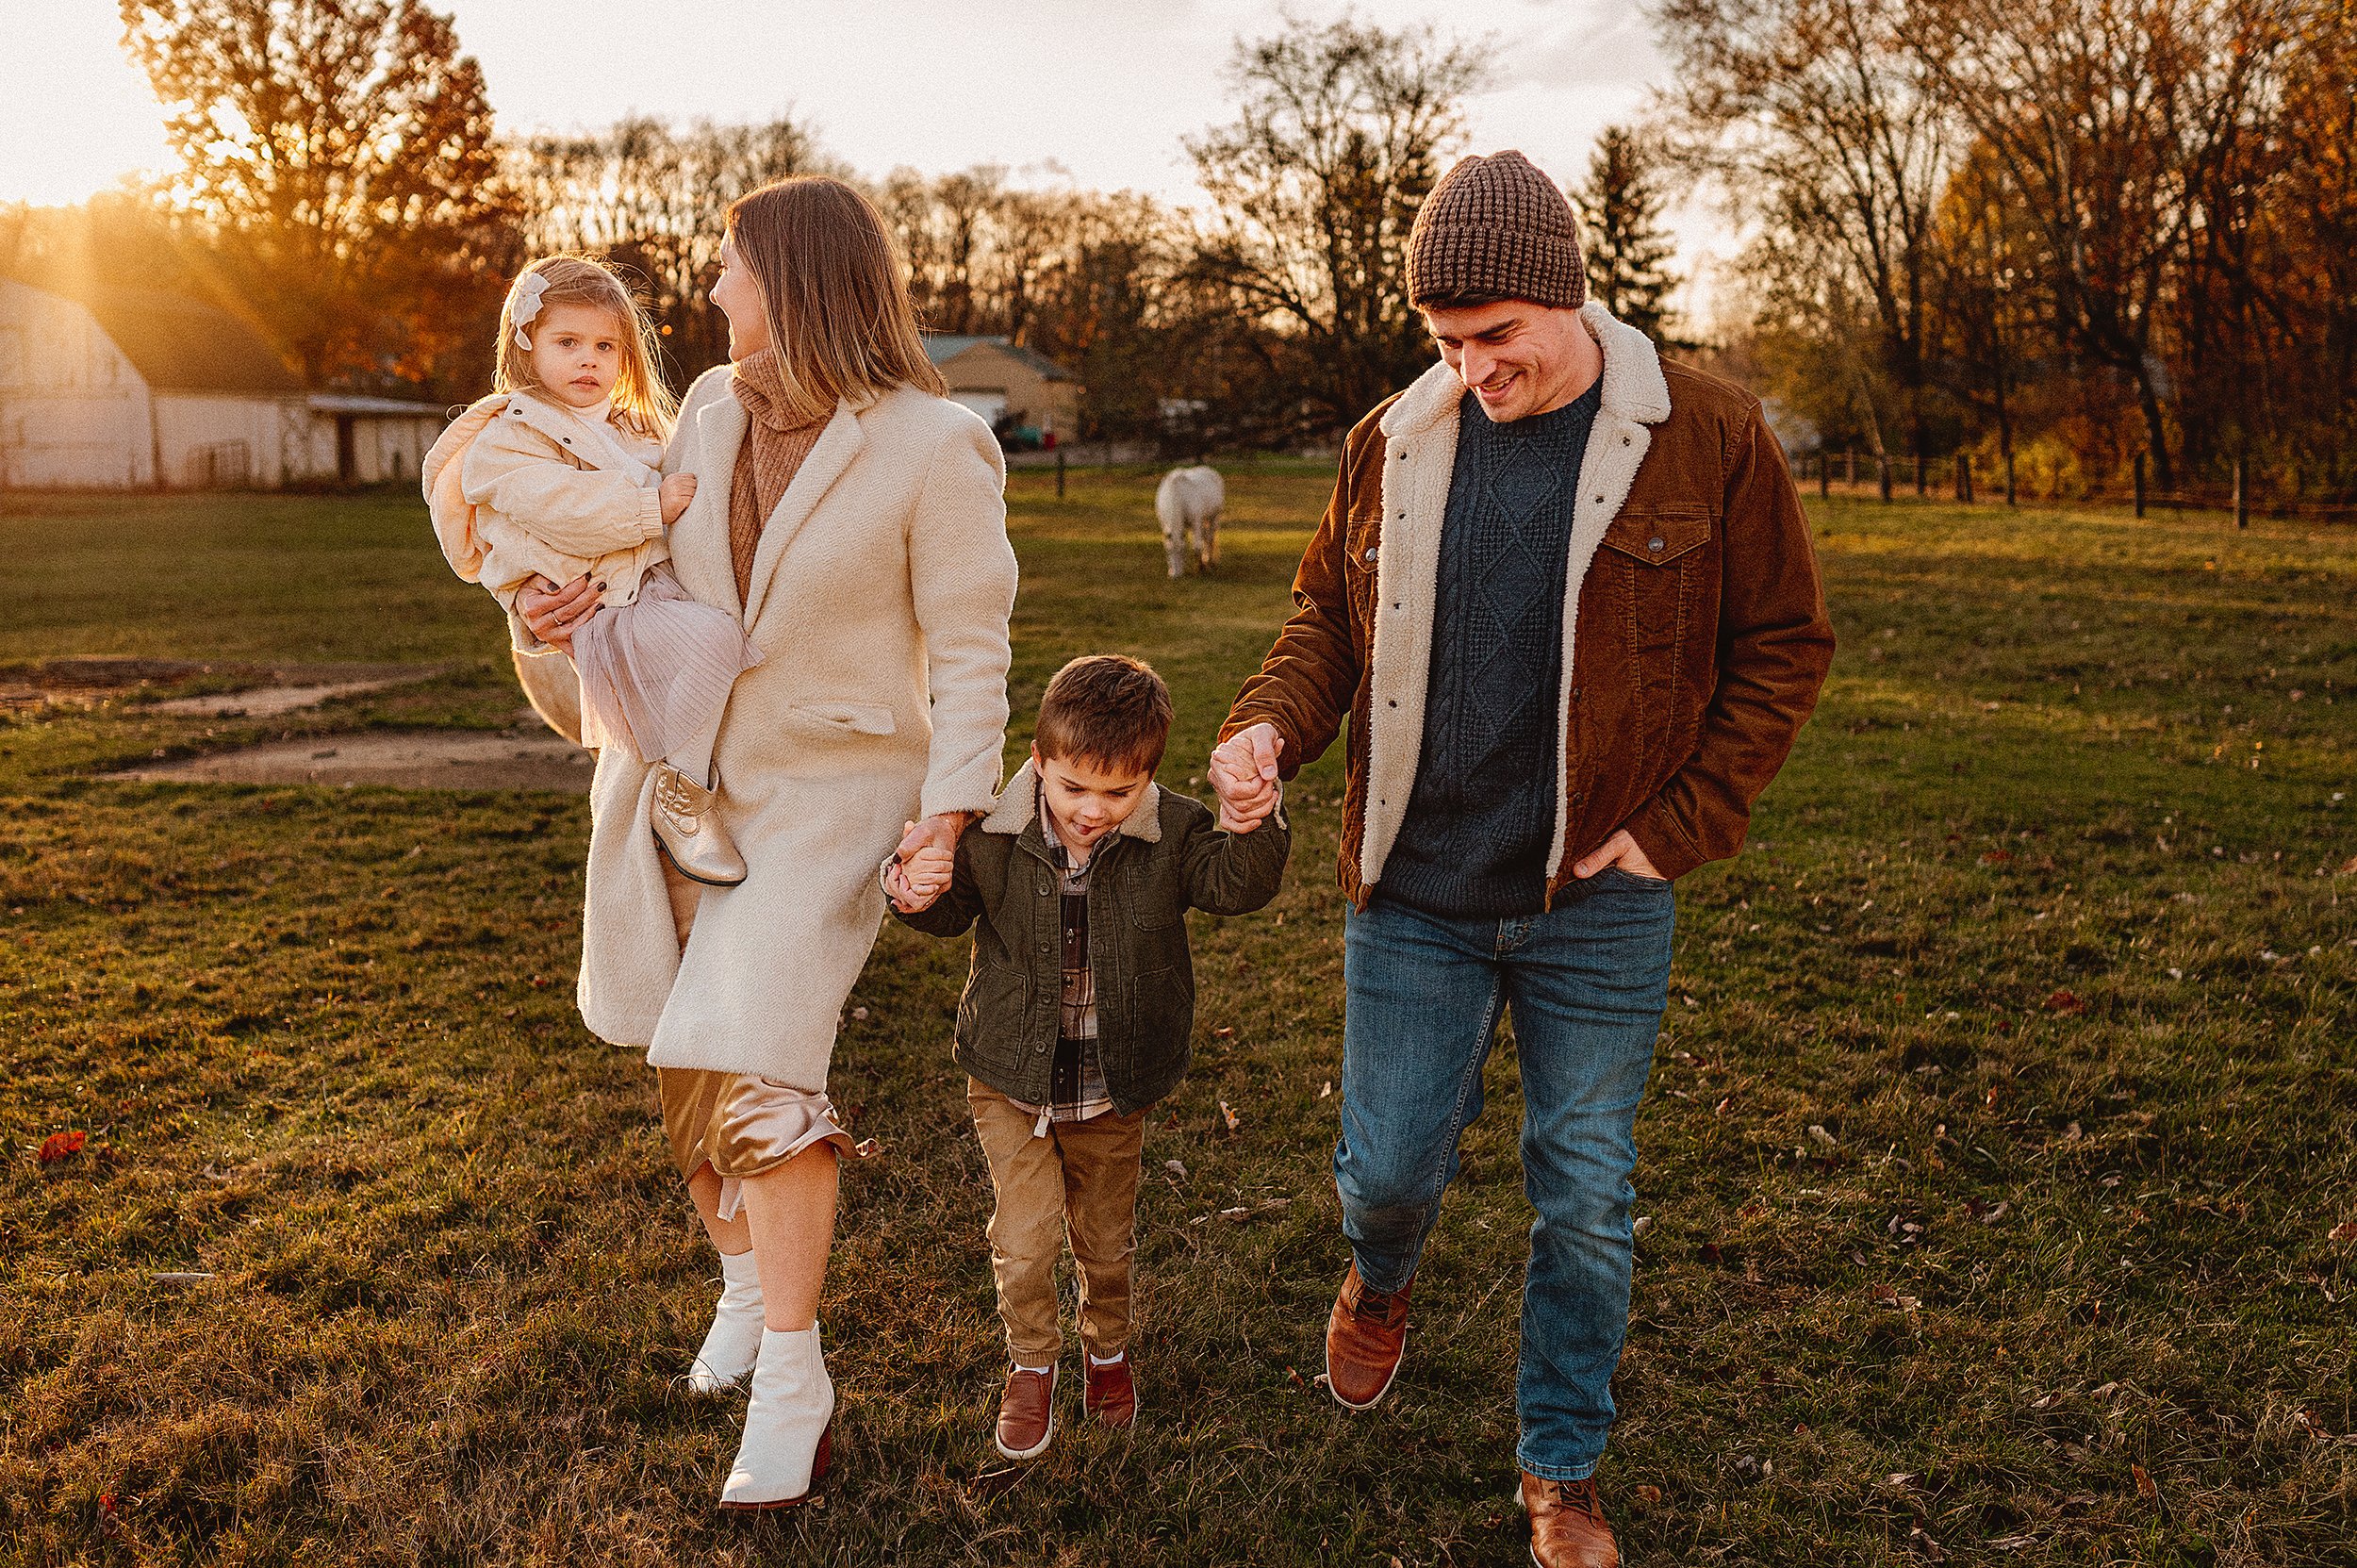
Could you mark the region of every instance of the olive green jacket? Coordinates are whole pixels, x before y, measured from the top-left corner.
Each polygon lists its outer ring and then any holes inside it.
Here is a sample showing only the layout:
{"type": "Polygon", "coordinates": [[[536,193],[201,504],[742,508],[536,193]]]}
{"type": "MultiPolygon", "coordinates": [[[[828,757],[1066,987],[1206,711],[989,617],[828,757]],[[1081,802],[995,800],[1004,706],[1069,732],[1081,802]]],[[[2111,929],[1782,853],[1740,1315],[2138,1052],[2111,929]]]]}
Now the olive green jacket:
{"type": "MultiPolygon", "coordinates": [[[[1174,1090],[1190,1061],[1195,987],[1185,915],[1191,907],[1225,916],[1257,912],[1277,893],[1291,844],[1281,807],[1248,834],[1222,832],[1205,804],[1151,784],[1134,813],[1093,850],[1089,886],[1089,941],[1097,1013],[1099,1057],[1115,1108],[1128,1115],[1174,1090]]],[[[1060,874],[1040,824],[1036,772],[1028,763],[1008,785],[996,808],[960,841],[952,884],[931,908],[895,916],[917,930],[947,938],[975,928],[971,972],[956,1013],[953,1057],[971,1076],[1014,1100],[1047,1104],[1063,998],[1060,874]]]]}

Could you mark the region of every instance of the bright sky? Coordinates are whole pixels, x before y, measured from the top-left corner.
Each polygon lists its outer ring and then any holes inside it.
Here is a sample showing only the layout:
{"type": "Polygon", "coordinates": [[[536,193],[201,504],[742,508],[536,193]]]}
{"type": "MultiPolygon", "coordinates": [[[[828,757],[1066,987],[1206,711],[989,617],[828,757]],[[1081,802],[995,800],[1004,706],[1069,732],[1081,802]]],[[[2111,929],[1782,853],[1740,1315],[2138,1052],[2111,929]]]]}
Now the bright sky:
{"type": "MultiPolygon", "coordinates": [[[[594,127],[629,111],[733,121],[788,112],[816,126],[827,149],[870,174],[904,164],[933,173],[995,162],[1044,182],[1058,164],[1081,187],[1139,189],[1182,205],[1197,199],[1179,138],[1228,118],[1225,74],[1234,38],[1272,31],[1277,10],[1263,0],[1038,0],[1004,8],[965,0],[867,0],[861,4],[748,0],[440,0],[455,17],[462,44],[483,63],[494,107],[509,130],[594,127]]],[[[1667,70],[1636,7],[1615,0],[1503,0],[1480,8],[1422,0],[1359,0],[1359,16],[1390,26],[1430,21],[1461,36],[1493,40],[1494,85],[1469,104],[1475,150],[1518,146],[1562,184],[1581,178],[1597,131],[1634,114],[1667,70]]],[[[142,78],[123,58],[115,7],[101,0],[0,0],[0,200],[77,201],[128,172],[166,164],[158,113],[142,78]]],[[[1686,270],[1730,244],[1715,215],[1697,205],[1672,213],[1686,270]]],[[[1321,21],[1343,13],[1343,0],[1294,0],[1294,13],[1321,21]]]]}

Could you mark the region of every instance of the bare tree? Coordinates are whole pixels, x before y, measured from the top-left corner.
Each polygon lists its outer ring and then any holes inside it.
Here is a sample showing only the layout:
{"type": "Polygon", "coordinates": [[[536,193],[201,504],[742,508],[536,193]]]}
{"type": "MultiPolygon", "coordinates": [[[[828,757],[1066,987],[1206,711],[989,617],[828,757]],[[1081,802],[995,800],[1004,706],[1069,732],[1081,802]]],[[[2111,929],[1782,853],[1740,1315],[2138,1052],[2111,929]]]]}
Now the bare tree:
{"type": "Polygon", "coordinates": [[[1273,370],[1280,359],[1298,359],[1298,373],[1278,377],[1308,400],[1308,424],[1327,429],[1348,423],[1419,371],[1430,355],[1405,296],[1405,248],[1416,211],[1464,135],[1463,99],[1486,78],[1481,53],[1469,44],[1442,41],[1429,26],[1393,32],[1349,18],[1320,25],[1289,16],[1275,37],[1238,42],[1230,74],[1240,110],[1236,121],[1187,139],[1186,145],[1215,210],[1197,246],[1196,274],[1245,320],[1265,325],[1257,349],[1273,370]]]}
{"type": "Polygon", "coordinates": [[[1742,215],[1781,226],[1780,240],[1805,246],[1844,269],[1880,331],[1879,355],[1904,401],[1910,446],[1925,451],[1927,293],[1934,207],[1948,166],[1951,141],[1945,107],[1926,87],[1899,9],[1879,0],[1666,0],[1656,18],[1677,73],[1669,99],[1681,125],[1686,166],[1715,177],[1742,215]]]}

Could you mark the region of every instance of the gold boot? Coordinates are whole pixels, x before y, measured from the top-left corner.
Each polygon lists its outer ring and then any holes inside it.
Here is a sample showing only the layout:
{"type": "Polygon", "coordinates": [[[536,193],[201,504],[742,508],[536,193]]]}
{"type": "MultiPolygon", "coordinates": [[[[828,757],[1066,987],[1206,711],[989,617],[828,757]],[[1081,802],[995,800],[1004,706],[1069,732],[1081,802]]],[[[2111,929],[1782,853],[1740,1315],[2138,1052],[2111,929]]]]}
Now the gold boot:
{"type": "Polygon", "coordinates": [[[745,862],[717,817],[715,791],[697,784],[668,763],[657,763],[652,828],[662,849],[681,874],[706,885],[730,888],[741,883],[749,873],[745,862]]]}

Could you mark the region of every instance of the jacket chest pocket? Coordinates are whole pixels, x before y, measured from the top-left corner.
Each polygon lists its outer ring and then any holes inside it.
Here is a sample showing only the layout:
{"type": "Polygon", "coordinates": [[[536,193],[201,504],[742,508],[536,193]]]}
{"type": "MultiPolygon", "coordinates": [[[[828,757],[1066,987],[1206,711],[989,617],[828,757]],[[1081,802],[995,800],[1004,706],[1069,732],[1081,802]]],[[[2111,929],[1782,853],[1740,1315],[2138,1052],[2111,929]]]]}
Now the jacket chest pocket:
{"type": "Polygon", "coordinates": [[[1705,574],[1715,569],[1714,527],[1706,509],[1690,508],[1625,511],[1609,525],[1602,542],[1608,561],[1627,587],[1624,602],[1627,649],[1636,680],[1647,686],[1666,685],[1676,673],[1680,651],[1689,639],[1705,574]]]}

